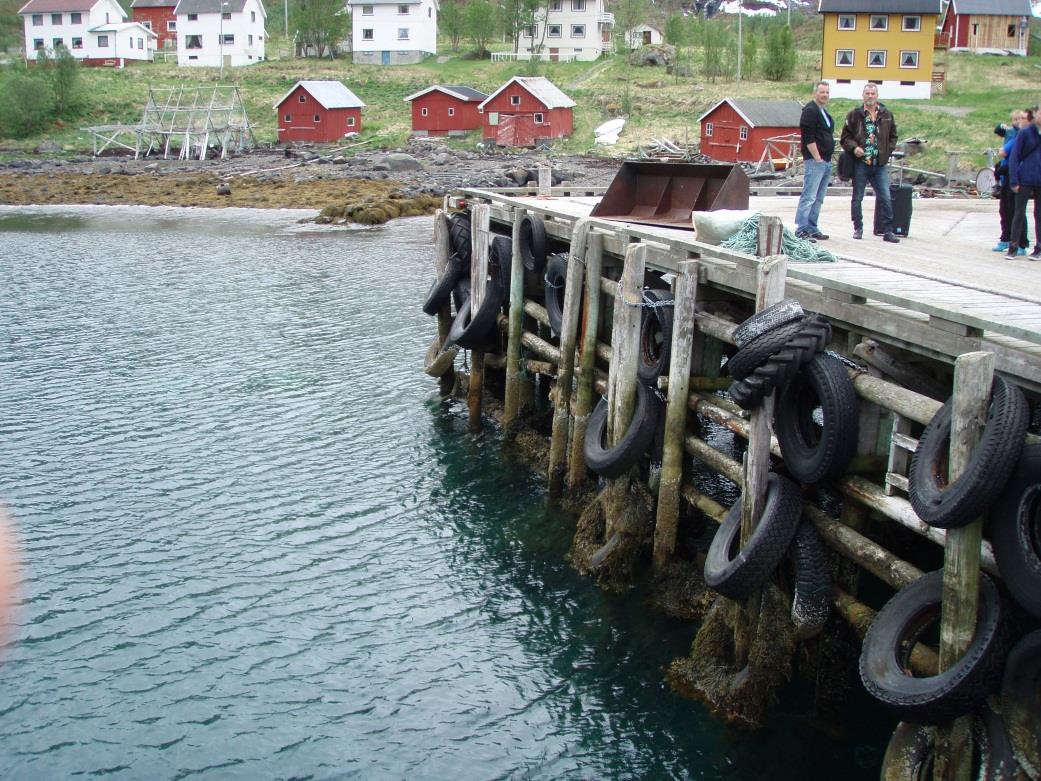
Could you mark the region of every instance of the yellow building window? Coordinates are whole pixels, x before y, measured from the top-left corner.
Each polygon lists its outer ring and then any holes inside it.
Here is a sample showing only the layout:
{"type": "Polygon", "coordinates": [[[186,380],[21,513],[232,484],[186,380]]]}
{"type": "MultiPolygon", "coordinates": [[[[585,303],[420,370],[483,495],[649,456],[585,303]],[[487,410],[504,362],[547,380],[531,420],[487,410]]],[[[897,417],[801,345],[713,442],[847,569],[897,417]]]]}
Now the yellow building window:
{"type": "Polygon", "coordinates": [[[888,31],[888,23],[889,19],[887,15],[870,15],[869,28],[872,31],[888,31]]]}
{"type": "Polygon", "coordinates": [[[835,65],[839,67],[852,67],[854,64],[854,50],[850,49],[837,49],[836,52],[835,65]]]}
{"type": "Polygon", "coordinates": [[[886,65],[886,50],[869,50],[867,53],[867,61],[868,67],[875,68],[884,68],[886,65]]]}
{"type": "Polygon", "coordinates": [[[852,31],[856,29],[856,14],[839,14],[837,17],[837,29],[841,31],[852,31]]]}
{"type": "Polygon", "coordinates": [[[900,68],[909,68],[914,69],[919,67],[919,51],[902,50],[900,53],[900,68]]]}

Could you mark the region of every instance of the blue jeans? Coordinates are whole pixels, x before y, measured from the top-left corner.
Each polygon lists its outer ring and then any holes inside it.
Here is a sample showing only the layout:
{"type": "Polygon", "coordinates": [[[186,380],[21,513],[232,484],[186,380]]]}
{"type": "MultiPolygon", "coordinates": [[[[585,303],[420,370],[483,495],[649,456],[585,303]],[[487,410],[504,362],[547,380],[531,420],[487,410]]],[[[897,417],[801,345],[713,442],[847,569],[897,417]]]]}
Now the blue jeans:
{"type": "Polygon", "coordinates": [[[891,233],[893,228],[892,219],[893,214],[890,187],[889,166],[870,166],[857,159],[854,167],[852,200],[851,205],[851,214],[854,230],[863,230],[862,200],[865,193],[867,183],[870,181],[875,198],[875,209],[881,209],[881,216],[882,228],[885,233],[891,233]]]}
{"type": "Polygon", "coordinates": [[[832,165],[830,161],[808,159],[803,162],[805,171],[803,187],[795,217],[796,229],[819,233],[818,220],[822,204],[830,178],[832,165]]]}

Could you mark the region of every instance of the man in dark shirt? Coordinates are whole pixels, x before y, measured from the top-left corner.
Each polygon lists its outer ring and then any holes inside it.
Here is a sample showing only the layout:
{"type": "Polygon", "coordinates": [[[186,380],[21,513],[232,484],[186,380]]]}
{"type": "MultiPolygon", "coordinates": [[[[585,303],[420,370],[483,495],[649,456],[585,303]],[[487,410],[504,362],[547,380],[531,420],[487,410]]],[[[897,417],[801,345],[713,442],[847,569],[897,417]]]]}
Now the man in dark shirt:
{"type": "Polygon", "coordinates": [[[869,82],[863,89],[863,106],[852,109],[847,115],[840,139],[841,147],[855,156],[851,213],[854,230],[853,239],[863,239],[863,223],[862,202],[866,187],[870,181],[875,197],[875,208],[880,210],[884,242],[900,243],[893,231],[893,215],[888,164],[891,153],[897,142],[897,128],[893,116],[885,106],[878,101],[878,86],[869,82]]]}
{"type": "Polygon", "coordinates": [[[820,81],[815,84],[813,99],[803,109],[800,120],[801,148],[804,161],[804,179],[802,192],[796,213],[796,235],[801,238],[820,239],[829,238],[819,229],[818,219],[831,175],[831,159],[834,147],[834,121],[825,108],[830,96],[830,88],[827,82],[820,81]]]}

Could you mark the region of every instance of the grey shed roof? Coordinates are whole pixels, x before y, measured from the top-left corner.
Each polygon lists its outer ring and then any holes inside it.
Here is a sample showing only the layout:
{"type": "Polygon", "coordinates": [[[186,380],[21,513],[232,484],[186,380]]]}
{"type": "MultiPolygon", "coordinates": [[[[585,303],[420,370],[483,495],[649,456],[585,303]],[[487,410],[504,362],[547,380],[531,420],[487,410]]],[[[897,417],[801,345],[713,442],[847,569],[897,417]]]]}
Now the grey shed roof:
{"type": "Polygon", "coordinates": [[[1030,0],[952,0],[953,12],[959,14],[1012,16],[1032,16],[1032,8],[1030,0]]]}
{"type": "MultiPolygon", "coordinates": [[[[242,13],[246,0],[178,0],[175,9],[175,14],[198,13],[242,13]]],[[[263,3],[258,0],[262,13],[267,14],[264,10],[263,3]]]]}
{"type": "Polygon", "coordinates": [[[729,103],[748,123],[750,127],[798,127],[800,120],[803,104],[795,100],[761,100],[724,98],[715,104],[697,119],[698,123],[712,113],[723,103],[729,103]]]}
{"type": "Polygon", "coordinates": [[[176,0],[134,0],[131,4],[131,8],[142,8],[165,7],[171,7],[176,5],[176,0]]]}
{"type": "Polygon", "coordinates": [[[870,13],[883,14],[890,13],[913,14],[939,14],[941,10],[941,0],[820,0],[819,13],[870,13]]]}
{"type": "Polygon", "coordinates": [[[432,85],[432,86],[419,91],[404,98],[405,102],[410,102],[415,99],[432,91],[440,91],[457,98],[466,102],[480,102],[484,100],[488,97],[486,94],[467,86],[461,85],[432,85]]]}
{"type": "Polygon", "coordinates": [[[366,105],[349,89],[339,81],[325,80],[303,80],[297,82],[284,96],[273,105],[276,109],[299,87],[303,87],[316,101],[326,109],[343,108],[362,108],[366,105]]]}
{"type": "Polygon", "coordinates": [[[480,104],[479,108],[483,108],[490,100],[505,90],[512,84],[516,83],[534,96],[548,109],[574,107],[576,103],[545,77],[537,76],[528,77],[520,76],[515,76],[497,90],[480,104]]]}

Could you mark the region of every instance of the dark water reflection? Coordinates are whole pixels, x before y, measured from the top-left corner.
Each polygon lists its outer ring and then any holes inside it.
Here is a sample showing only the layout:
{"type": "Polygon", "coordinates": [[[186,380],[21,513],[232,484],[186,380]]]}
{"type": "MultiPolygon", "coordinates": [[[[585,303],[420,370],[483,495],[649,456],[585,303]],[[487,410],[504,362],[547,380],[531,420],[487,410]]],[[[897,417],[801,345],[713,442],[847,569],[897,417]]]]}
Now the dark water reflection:
{"type": "Polygon", "coordinates": [[[130,778],[529,778],[866,779],[876,777],[885,723],[846,741],[828,739],[811,726],[805,694],[785,692],[770,728],[755,735],[730,732],[664,686],[661,667],[688,648],[693,628],[647,612],[639,594],[603,595],[565,565],[570,522],[546,508],[542,482],[521,465],[503,460],[495,434],[475,439],[465,432],[465,410],[439,401],[420,364],[433,328],[418,306],[429,280],[430,221],[419,218],[368,231],[319,230],[294,225],[295,214],[78,207],[70,209],[0,209],[0,495],[15,516],[25,546],[26,592],[15,641],[0,669],[0,774],[5,778],[52,778],[91,774],[130,778]]]}

